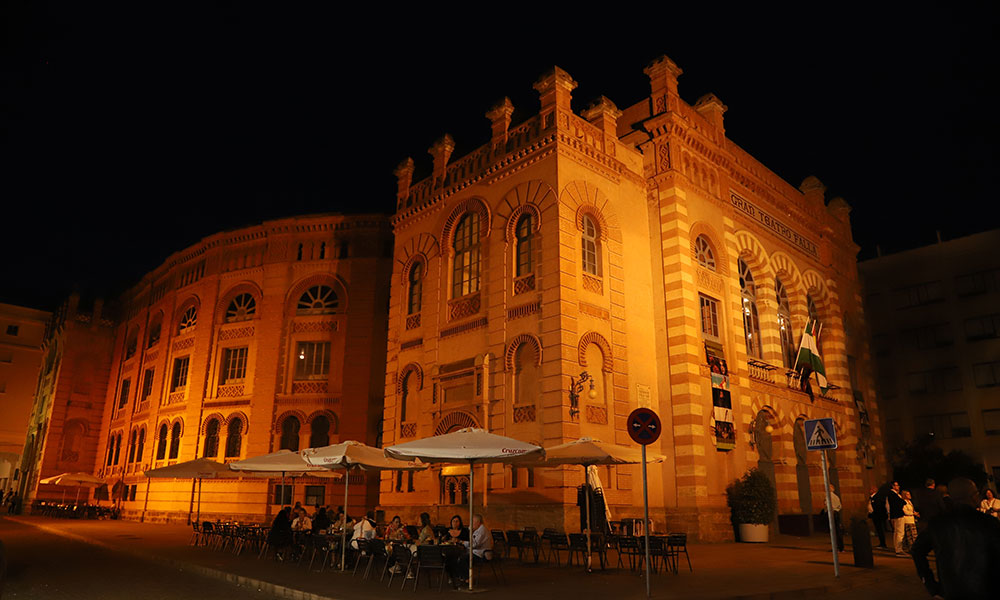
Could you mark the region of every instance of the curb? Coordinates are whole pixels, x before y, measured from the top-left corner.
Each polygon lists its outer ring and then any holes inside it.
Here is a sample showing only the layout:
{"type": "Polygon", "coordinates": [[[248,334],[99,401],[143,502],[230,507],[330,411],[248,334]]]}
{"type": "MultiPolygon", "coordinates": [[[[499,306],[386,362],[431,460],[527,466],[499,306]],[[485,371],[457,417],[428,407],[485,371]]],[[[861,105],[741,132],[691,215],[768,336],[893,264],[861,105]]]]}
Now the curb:
{"type": "Polygon", "coordinates": [[[253,588],[279,598],[285,598],[293,600],[340,600],[336,598],[316,594],[297,589],[204,566],[119,547],[88,537],[17,517],[7,517],[5,519],[41,530],[51,534],[101,548],[112,552],[128,554],[147,561],[154,562],[230,583],[240,587],[253,588]]]}

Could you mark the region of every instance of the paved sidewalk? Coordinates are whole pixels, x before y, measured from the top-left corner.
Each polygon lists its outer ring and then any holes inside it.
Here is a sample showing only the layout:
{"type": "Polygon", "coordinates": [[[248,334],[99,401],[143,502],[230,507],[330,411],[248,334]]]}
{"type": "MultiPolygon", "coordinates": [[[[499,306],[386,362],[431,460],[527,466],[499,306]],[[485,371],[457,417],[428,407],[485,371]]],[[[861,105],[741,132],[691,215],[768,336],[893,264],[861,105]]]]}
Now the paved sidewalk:
{"type": "MultiPolygon", "coordinates": [[[[699,599],[872,598],[917,599],[927,597],[910,560],[876,553],[876,569],[854,568],[851,551],[841,553],[841,578],[834,578],[828,537],[799,538],[781,535],[770,544],[758,545],[727,543],[688,546],[694,571],[688,572],[682,558],[681,574],[662,573],[651,578],[654,599],[699,599]]],[[[128,521],[80,521],[27,517],[11,519],[56,534],[188,569],[282,597],[307,600],[336,599],[374,600],[399,597],[400,577],[396,578],[391,591],[377,581],[367,581],[334,571],[308,572],[306,567],[258,559],[249,552],[240,557],[189,545],[190,528],[178,525],[147,524],[128,521]]],[[[521,564],[515,560],[505,561],[506,586],[495,583],[490,572],[484,571],[482,586],[488,590],[477,595],[485,599],[552,600],[554,596],[601,597],[639,600],[645,597],[643,577],[625,570],[613,569],[588,575],[579,567],[521,564]]],[[[417,595],[426,597],[437,592],[422,581],[417,595]]],[[[618,558],[611,552],[612,564],[618,558]]]]}

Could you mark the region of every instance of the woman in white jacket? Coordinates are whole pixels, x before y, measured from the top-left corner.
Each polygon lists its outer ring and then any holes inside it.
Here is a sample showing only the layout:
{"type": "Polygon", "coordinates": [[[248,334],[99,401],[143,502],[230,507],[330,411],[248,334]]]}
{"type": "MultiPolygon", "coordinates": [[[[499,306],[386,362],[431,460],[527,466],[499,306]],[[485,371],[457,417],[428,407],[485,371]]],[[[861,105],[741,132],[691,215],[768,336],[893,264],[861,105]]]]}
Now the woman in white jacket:
{"type": "Polygon", "coordinates": [[[992,490],[986,488],[985,493],[985,497],[981,502],[978,510],[990,516],[1000,518],[1000,499],[996,498],[992,490]]]}
{"type": "Polygon", "coordinates": [[[917,537],[916,518],[920,516],[914,509],[911,495],[909,491],[903,491],[902,497],[904,501],[903,513],[904,513],[903,521],[904,525],[904,537],[902,545],[904,552],[909,552],[910,548],[917,537]]]}

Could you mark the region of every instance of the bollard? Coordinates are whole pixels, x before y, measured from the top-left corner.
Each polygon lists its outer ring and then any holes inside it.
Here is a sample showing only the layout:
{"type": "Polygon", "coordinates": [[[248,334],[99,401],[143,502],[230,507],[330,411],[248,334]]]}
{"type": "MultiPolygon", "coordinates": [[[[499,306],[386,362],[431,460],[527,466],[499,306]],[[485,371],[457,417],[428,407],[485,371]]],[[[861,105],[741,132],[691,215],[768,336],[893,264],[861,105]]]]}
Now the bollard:
{"type": "Polygon", "coordinates": [[[850,533],[852,540],[854,563],[856,567],[874,568],[873,553],[869,528],[866,520],[856,518],[852,518],[851,521],[850,533]]]}

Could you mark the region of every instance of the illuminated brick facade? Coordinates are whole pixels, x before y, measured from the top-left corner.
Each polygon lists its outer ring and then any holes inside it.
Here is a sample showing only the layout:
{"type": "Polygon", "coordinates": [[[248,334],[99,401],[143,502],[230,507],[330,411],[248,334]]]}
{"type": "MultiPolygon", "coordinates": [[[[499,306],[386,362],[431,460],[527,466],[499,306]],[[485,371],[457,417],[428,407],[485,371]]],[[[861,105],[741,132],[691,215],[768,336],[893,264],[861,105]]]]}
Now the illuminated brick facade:
{"type": "MultiPolygon", "coordinates": [[[[115,334],[95,471],[117,484],[125,516],[157,520],[184,517],[190,508],[191,480],[152,480],[148,486],[142,470],[207,456],[226,462],[288,448],[296,449],[354,439],[372,444],[377,441],[384,367],[386,284],[390,266],[391,233],[385,216],[299,216],[214,235],[177,253],[125,294],[115,334]]],[[[204,480],[201,514],[257,520],[275,511],[274,480],[204,480]]],[[[342,504],[342,484],[313,478],[296,479],[292,501],[342,504]]],[[[352,477],[351,504],[353,512],[376,503],[377,485],[352,477]]]]}
{"type": "MultiPolygon", "coordinates": [[[[471,425],[547,446],[586,436],[628,445],[624,417],[639,405],[659,412],[666,430],[653,449],[669,459],[650,469],[650,503],[656,529],[685,530],[707,541],[732,537],[724,487],[758,462],[777,482],[780,514],[816,513],[821,506],[822,478],[816,453],[805,454],[800,418],[834,417],[840,439],[834,476],[848,510],[861,508],[868,484],[881,479],[880,438],[847,204],[839,198],[825,204],[823,184],[811,176],[796,190],[725,137],[722,102],[709,93],[691,107],[677,95],[678,67],[664,56],[647,67],[651,97],[621,111],[603,96],[580,114],[571,111],[572,77],[557,67],[534,84],[542,103],[538,113],[511,128],[512,105],[505,99],[486,114],[492,125],[491,142],[452,162],[453,140],[446,136],[432,146],[433,174],[415,183],[412,159],[399,165],[384,415],[384,440],[387,445],[471,425]],[[821,345],[830,381],[840,387],[812,402],[786,371],[783,355],[794,352],[810,309],[823,323],[821,345]],[[732,451],[717,448],[706,352],[725,358],[730,372],[736,439],[732,451]],[[574,406],[567,389],[583,370],[593,377],[574,406]],[[864,427],[857,406],[868,407],[864,427]]],[[[582,469],[485,466],[476,478],[477,504],[484,490],[490,526],[575,526],[576,486],[582,482],[582,469]]],[[[463,500],[468,478],[462,469],[447,467],[409,476],[382,475],[381,502],[386,511],[410,516],[431,506],[433,518],[443,523],[463,500]]],[[[641,480],[637,467],[600,468],[599,472],[614,518],[641,517],[641,480]]]]}

